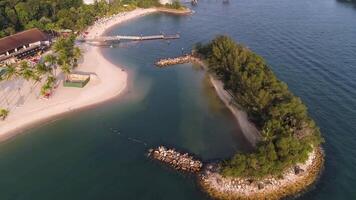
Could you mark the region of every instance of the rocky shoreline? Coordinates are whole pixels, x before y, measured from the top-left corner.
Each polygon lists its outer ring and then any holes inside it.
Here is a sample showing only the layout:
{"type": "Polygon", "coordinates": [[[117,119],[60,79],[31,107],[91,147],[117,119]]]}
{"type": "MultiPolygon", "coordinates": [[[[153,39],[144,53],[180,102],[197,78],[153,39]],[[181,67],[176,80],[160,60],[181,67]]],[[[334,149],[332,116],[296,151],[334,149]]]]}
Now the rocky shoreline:
{"type": "Polygon", "coordinates": [[[201,170],[203,165],[202,162],[185,153],[184,154],[179,152],[174,149],[169,149],[163,146],[158,147],[158,148],[149,150],[148,157],[152,157],[151,158],[162,162],[172,167],[177,170],[188,172],[196,173],[200,171],[201,170]]]}
{"type": "Polygon", "coordinates": [[[305,190],[314,183],[319,176],[323,166],[324,160],[324,155],[322,150],[319,146],[310,154],[308,159],[304,164],[300,164],[288,169],[283,173],[282,178],[272,177],[267,177],[262,179],[246,178],[239,178],[223,177],[219,172],[219,166],[216,164],[210,164],[205,167],[203,172],[199,175],[198,180],[199,183],[206,192],[211,196],[217,199],[237,199],[241,200],[264,199],[279,199],[294,195],[305,190]]]}
{"type": "Polygon", "coordinates": [[[148,157],[167,165],[179,171],[192,173],[197,175],[197,180],[204,192],[216,199],[227,200],[243,200],[268,199],[275,200],[293,196],[306,190],[315,183],[322,170],[324,161],[324,154],[322,148],[320,147],[315,148],[313,152],[311,152],[308,159],[305,163],[296,165],[288,169],[278,177],[266,177],[261,179],[255,178],[243,178],[223,177],[220,173],[221,168],[219,163],[210,163],[203,166],[203,162],[186,153],[181,153],[173,149],[169,149],[163,146],[149,150],[148,157]]]}

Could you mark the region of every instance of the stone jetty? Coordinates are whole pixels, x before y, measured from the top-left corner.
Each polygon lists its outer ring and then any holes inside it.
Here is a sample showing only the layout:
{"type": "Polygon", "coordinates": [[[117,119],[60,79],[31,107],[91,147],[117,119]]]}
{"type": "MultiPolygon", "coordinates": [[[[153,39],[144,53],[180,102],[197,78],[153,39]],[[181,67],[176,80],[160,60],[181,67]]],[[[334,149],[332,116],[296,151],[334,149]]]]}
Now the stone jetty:
{"type": "Polygon", "coordinates": [[[187,63],[193,63],[200,62],[200,60],[194,56],[190,54],[185,54],[187,55],[179,56],[181,57],[169,58],[161,59],[155,63],[155,65],[162,68],[162,67],[166,67],[172,65],[182,64],[187,63]]]}
{"type": "Polygon", "coordinates": [[[209,193],[209,194],[217,199],[238,199],[242,200],[263,199],[276,200],[295,195],[296,194],[304,190],[315,182],[315,180],[319,177],[324,160],[324,154],[321,148],[316,148],[309,156],[308,160],[303,164],[299,164],[286,170],[278,177],[267,177],[258,179],[252,177],[248,178],[238,177],[224,177],[220,172],[220,166],[217,164],[207,164],[199,175],[199,182],[203,189],[209,193]]]}
{"type": "Polygon", "coordinates": [[[196,173],[200,171],[203,165],[201,161],[195,159],[187,153],[182,153],[178,152],[174,149],[169,149],[163,146],[161,146],[155,149],[150,149],[148,155],[150,157],[153,159],[160,161],[178,170],[189,172],[196,173]]]}

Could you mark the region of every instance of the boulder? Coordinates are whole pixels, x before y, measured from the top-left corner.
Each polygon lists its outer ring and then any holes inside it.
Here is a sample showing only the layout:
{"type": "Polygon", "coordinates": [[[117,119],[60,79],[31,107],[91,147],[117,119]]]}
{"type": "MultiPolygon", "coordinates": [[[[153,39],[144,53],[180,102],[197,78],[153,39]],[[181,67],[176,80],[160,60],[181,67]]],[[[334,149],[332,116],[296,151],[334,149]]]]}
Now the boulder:
{"type": "Polygon", "coordinates": [[[299,175],[299,174],[304,172],[304,170],[297,165],[294,167],[294,171],[295,175],[299,175]]]}

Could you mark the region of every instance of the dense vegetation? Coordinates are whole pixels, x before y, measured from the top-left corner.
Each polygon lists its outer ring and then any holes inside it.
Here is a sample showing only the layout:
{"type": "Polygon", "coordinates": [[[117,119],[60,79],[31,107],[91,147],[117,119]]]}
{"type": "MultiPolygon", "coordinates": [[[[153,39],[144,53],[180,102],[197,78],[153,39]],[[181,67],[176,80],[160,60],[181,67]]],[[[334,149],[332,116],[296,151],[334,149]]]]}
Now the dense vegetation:
{"type": "Polygon", "coordinates": [[[166,4],[165,6],[169,8],[176,9],[181,9],[185,7],[179,2],[181,1],[178,0],[176,0],[171,3],[173,4],[166,4]]]}
{"type": "Polygon", "coordinates": [[[136,7],[150,7],[159,5],[158,0],[114,0],[109,4],[104,1],[97,2],[92,5],[87,5],[83,4],[82,0],[0,0],[0,38],[17,32],[26,29],[36,27],[45,30],[62,29],[81,30],[93,23],[96,18],[101,16],[113,14],[118,12],[136,7]]]}
{"type": "Polygon", "coordinates": [[[280,174],[285,168],[300,162],[304,162],[308,157],[308,153],[312,151],[313,146],[318,146],[322,141],[319,130],[312,119],[308,116],[306,107],[299,98],[293,95],[288,89],[286,84],[278,80],[266,63],[263,58],[257,55],[245,47],[236,43],[230,38],[226,36],[219,36],[211,42],[205,45],[198,44],[196,47],[198,53],[206,59],[210,70],[224,83],[224,87],[232,93],[237,103],[246,110],[251,121],[253,121],[262,134],[262,139],[254,153],[246,154],[238,153],[231,160],[227,161],[223,164],[223,174],[229,176],[260,177],[271,174],[276,175],[280,174]]]}

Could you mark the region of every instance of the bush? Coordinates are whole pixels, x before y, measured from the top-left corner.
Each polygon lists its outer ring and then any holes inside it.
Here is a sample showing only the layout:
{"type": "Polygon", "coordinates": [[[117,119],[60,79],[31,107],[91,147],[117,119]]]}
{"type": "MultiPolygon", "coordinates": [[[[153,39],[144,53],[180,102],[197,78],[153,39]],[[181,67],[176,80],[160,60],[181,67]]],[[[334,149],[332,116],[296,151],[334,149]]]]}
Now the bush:
{"type": "Polygon", "coordinates": [[[9,110],[1,108],[0,111],[0,118],[1,120],[5,120],[7,117],[9,113],[9,110]]]}

